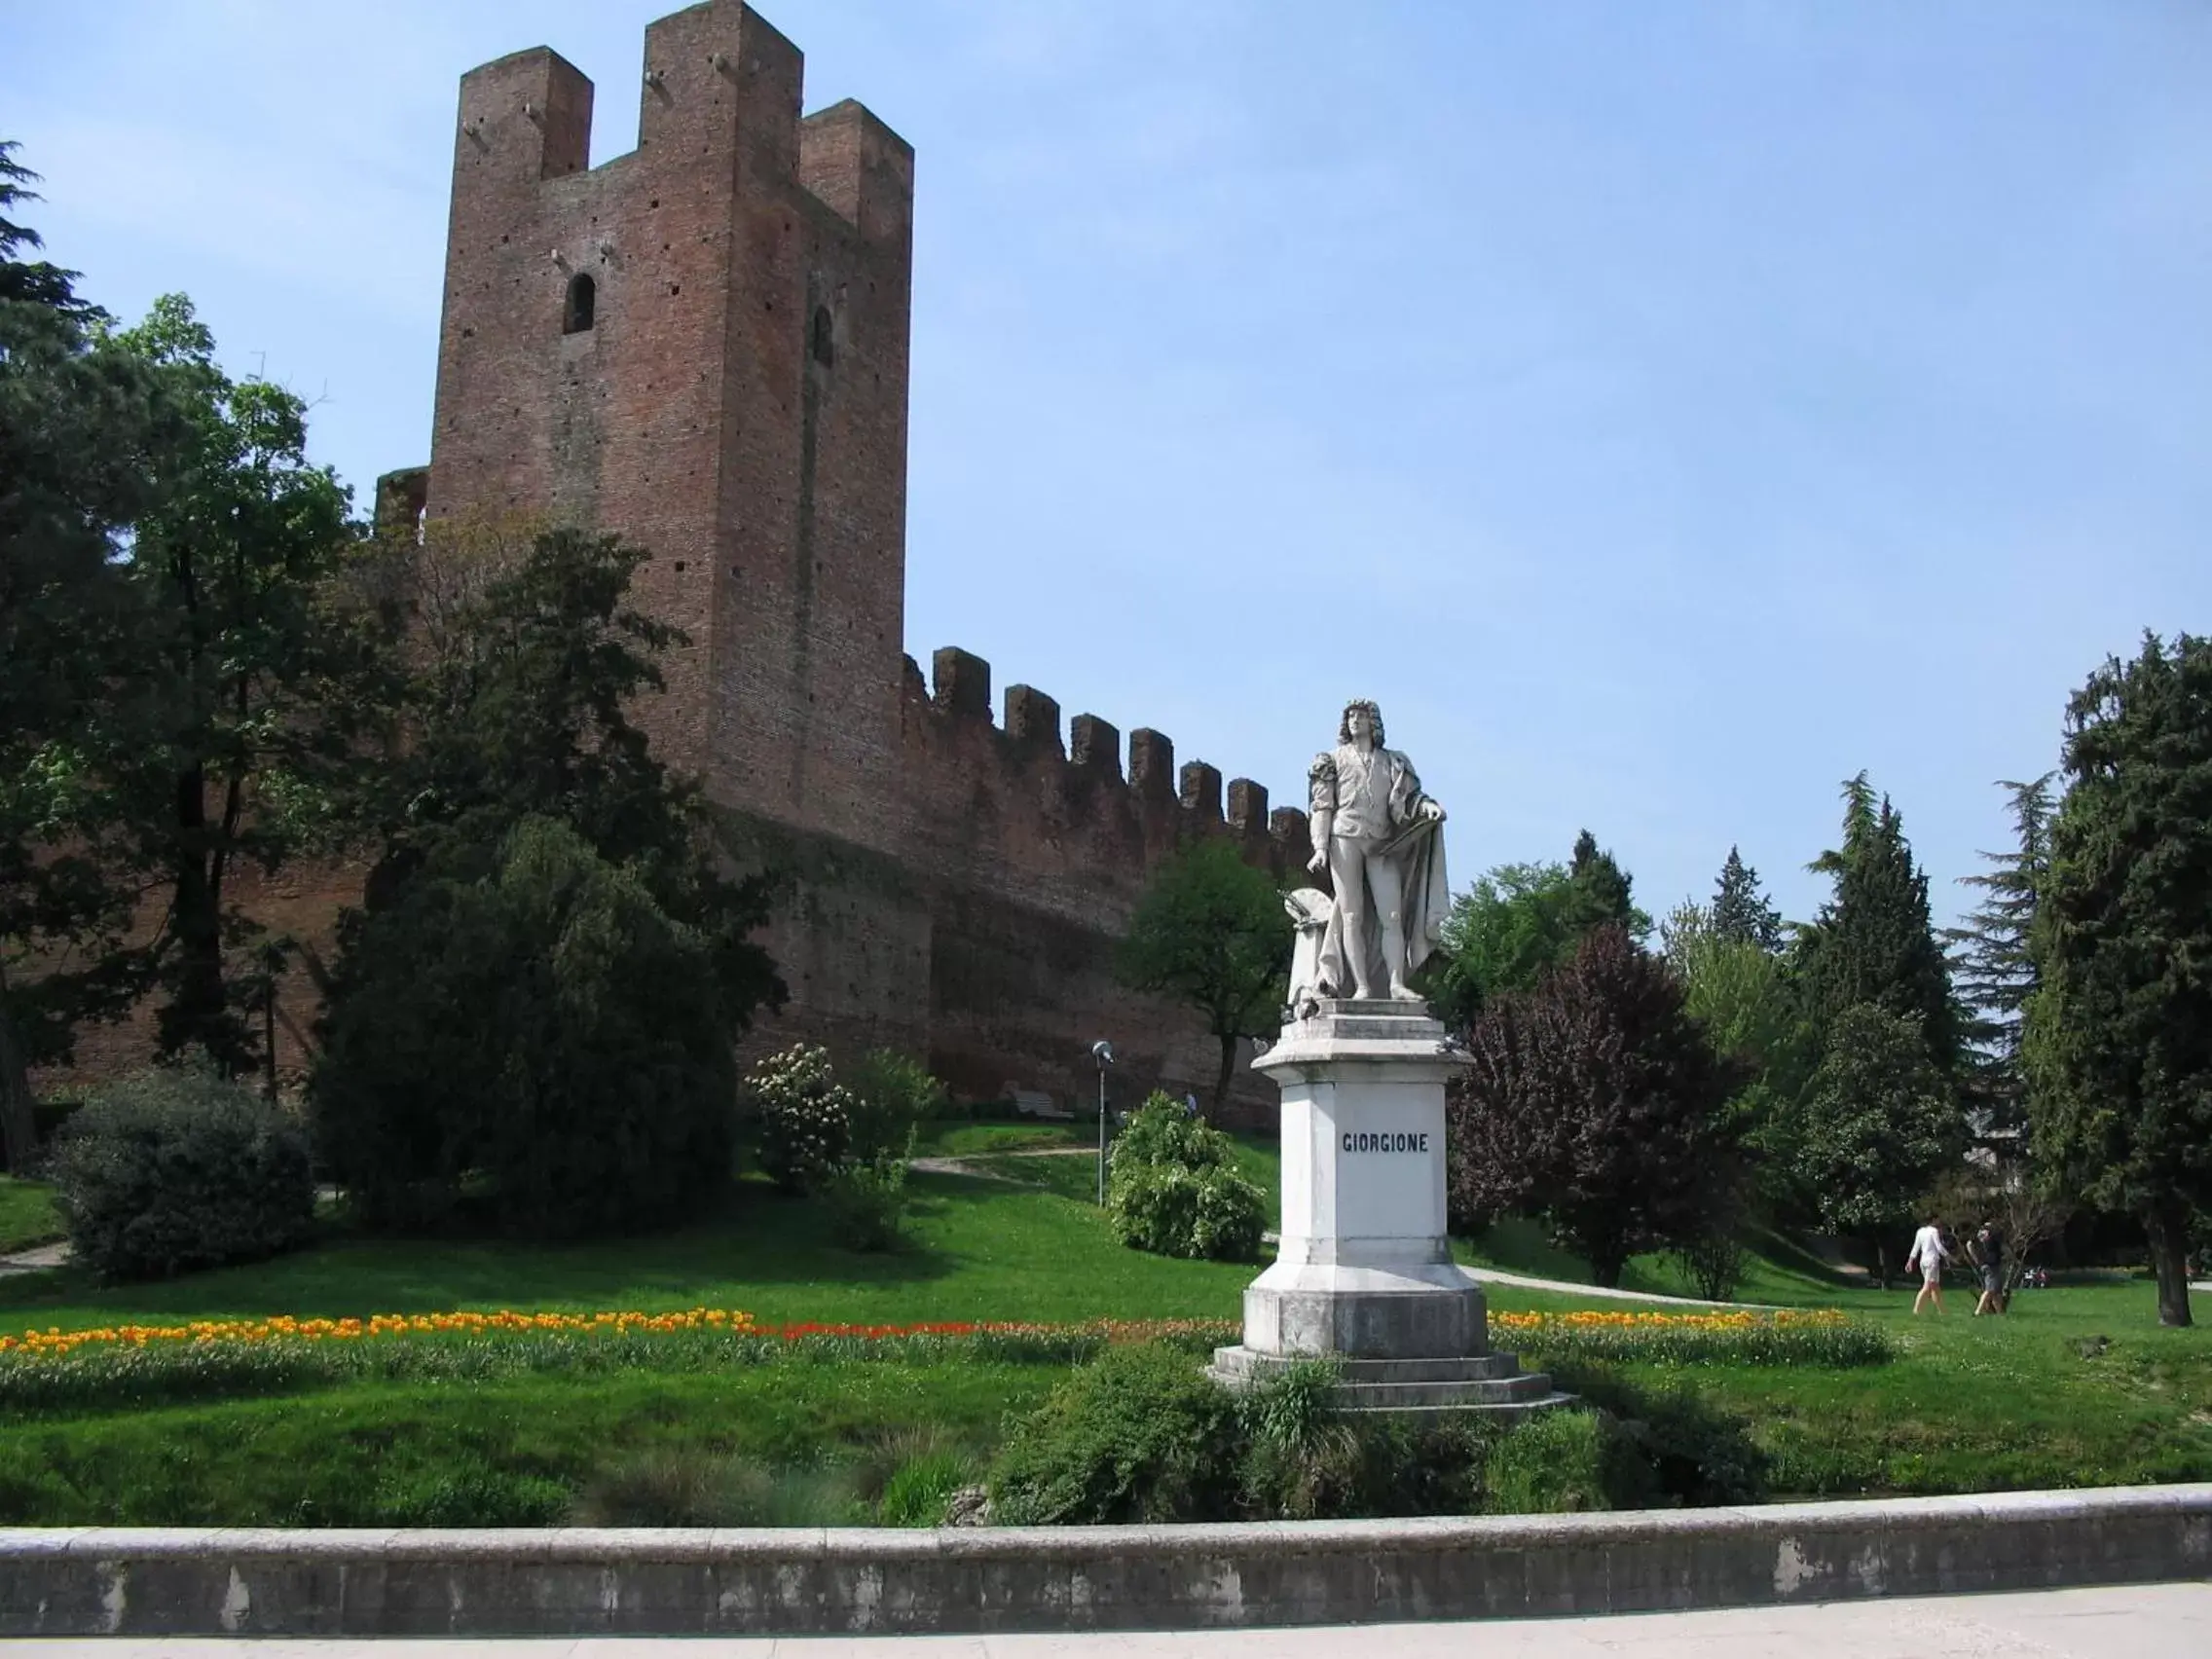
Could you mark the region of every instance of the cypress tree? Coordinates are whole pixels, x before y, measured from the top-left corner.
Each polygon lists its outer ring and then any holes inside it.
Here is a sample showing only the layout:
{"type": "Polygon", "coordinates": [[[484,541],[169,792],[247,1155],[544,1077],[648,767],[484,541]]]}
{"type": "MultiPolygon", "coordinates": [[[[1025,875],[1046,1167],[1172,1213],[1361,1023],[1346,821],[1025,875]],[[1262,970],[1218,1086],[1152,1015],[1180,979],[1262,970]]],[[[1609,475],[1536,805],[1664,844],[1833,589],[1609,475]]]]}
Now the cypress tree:
{"type": "Polygon", "coordinates": [[[2027,1056],[2036,1085],[2029,1094],[2036,1147],[2089,1202],[2136,1215],[2145,1227],[2157,1278],[2159,1320],[2171,1326],[2191,1323],[2187,1256],[2192,1221],[2212,1206],[2212,640],[2181,635],[2171,648],[2151,635],[2135,662],[2109,659],[2071,700],[2063,760],[2069,788],[2049,826],[2049,861],[2034,936],[2043,982],[2029,1002],[2027,1056]]]}
{"type": "Polygon", "coordinates": [[[1823,1048],[1836,1020],[1848,1010],[1867,1003],[1899,1016],[1917,1017],[1933,1062],[1945,1078],[1955,1073],[1960,1037],[1946,960],[1932,927],[1926,875],[1916,866],[1898,811],[1885,795],[1877,800],[1863,773],[1847,782],[1844,847],[1825,853],[1810,866],[1833,876],[1834,893],[1800,940],[1796,975],[1803,1010],[1823,1048]]]}
{"type": "Polygon", "coordinates": [[[1967,1014],[1961,1024],[1966,1081],[1978,1136],[2014,1144],[2026,1125],[2025,1085],[2020,1056],[2023,1013],[2041,980],[2032,947],[2040,888],[2048,865],[2052,803],[2052,773],[2029,782],[2004,781],[2017,844],[2009,852],[1980,854],[1994,868],[1959,878],[1963,884],[1978,889],[1983,897],[1962,927],[1944,931],[1955,989],[1967,1014]]]}
{"type": "Polygon", "coordinates": [[[1711,927],[1715,936],[1728,941],[1753,944],[1771,954],[1782,946],[1782,920],[1779,912],[1761,892],[1755,869],[1742,862],[1738,848],[1732,845],[1720,873],[1711,910],[1711,927]]]}
{"type": "Polygon", "coordinates": [[[1568,868],[1570,896],[1566,913],[1571,935],[1576,938],[1604,925],[1616,924],[1624,928],[1639,942],[1650,933],[1651,919],[1632,903],[1632,878],[1620,867],[1610,851],[1601,851],[1593,834],[1584,828],[1574,843],[1568,868]]]}

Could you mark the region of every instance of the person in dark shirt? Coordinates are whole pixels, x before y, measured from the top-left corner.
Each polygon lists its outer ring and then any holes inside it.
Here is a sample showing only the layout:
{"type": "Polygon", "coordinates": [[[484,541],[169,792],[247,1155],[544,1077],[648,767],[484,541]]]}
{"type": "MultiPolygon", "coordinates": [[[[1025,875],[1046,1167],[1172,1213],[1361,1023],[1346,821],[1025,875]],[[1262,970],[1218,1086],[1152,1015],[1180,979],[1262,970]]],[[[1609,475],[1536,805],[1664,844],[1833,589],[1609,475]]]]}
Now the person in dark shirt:
{"type": "Polygon", "coordinates": [[[2003,1265],[2004,1247],[2001,1234],[1995,1224],[1985,1221],[1969,1244],[1970,1255],[1980,1273],[1981,1291],[1974,1314],[2005,1312],[2003,1265]]]}

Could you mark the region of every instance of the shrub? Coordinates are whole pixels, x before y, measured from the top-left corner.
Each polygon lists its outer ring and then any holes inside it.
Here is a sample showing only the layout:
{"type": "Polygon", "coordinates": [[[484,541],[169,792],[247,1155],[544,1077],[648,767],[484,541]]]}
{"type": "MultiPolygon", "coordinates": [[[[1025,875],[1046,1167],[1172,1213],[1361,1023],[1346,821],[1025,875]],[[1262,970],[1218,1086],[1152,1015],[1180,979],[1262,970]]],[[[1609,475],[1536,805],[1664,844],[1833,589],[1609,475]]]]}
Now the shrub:
{"type": "Polygon", "coordinates": [[[794,1194],[817,1190],[836,1169],[850,1145],[853,1109],[850,1093],[833,1079],[827,1050],[802,1044],[763,1060],[746,1079],[746,1091],[756,1117],[756,1154],[763,1169],[781,1190],[794,1194]]]}
{"type": "Polygon", "coordinates": [[[1560,1384],[1616,1419],[1622,1440],[1648,1473],[1648,1490],[1636,1503],[1700,1506],[1729,1505],[1763,1501],[1769,1489],[1770,1460],[1751,1437],[1746,1421],[1683,1389],[1654,1392],[1600,1371],[1568,1371],[1554,1378],[1560,1384]]]}
{"type": "Polygon", "coordinates": [[[1220,1520],[1233,1513],[1239,1439],[1235,1403],[1189,1356],[1159,1346],[1112,1348],[1055,1388],[1038,1410],[1014,1425],[1000,1455],[990,1482],[993,1520],[999,1526],[1220,1520]]]}
{"type": "Polygon", "coordinates": [[[143,1074],[104,1089],[72,1117],[62,1133],[50,1166],[55,1193],[77,1259],[104,1280],[150,1278],[270,1256],[306,1243],[313,1227],[313,1190],[307,1138],[290,1119],[244,1088],[200,1069],[164,1069],[143,1074]]]}
{"type": "Polygon", "coordinates": [[[941,1524],[952,1496],[967,1484],[967,1468],[962,1458],[954,1452],[942,1451],[922,1455],[898,1466],[886,1484],[878,1507],[878,1519],[883,1526],[909,1528],[933,1527],[941,1524]]]}
{"type": "Polygon", "coordinates": [[[948,1090],[918,1061],[891,1051],[876,1051],[866,1054],[851,1072],[847,1089],[849,1131],[846,1153],[856,1160],[909,1157],[920,1127],[948,1112],[948,1090]]]}
{"type": "Polygon", "coordinates": [[[1617,1500],[1625,1496],[1632,1503],[1650,1483],[1613,1419],[1595,1411],[1563,1409],[1544,1412],[1517,1425],[1489,1448],[1484,1473],[1487,1509],[1499,1514],[1581,1512],[1625,1506],[1617,1500]]]}
{"type": "Polygon", "coordinates": [[[1267,1215],[1267,1198],[1236,1166],[1233,1141],[1224,1133],[1186,1114],[1182,1106],[1157,1092],[1132,1116],[1114,1145],[1110,1162],[1108,1216],[1117,1237],[1131,1247],[1172,1257],[1249,1261],[1258,1255],[1267,1215]]]}
{"type": "Polygon", "coordinates": [[[849,1161],[837,1166],[821,1184],[821,1195],[833,1216],[840,1243],[861,1252],[887,1251],[899,1242],[905,1204],[907,1164],[902,1160],[880,1157],[865,1161],[849,1161]]]}
{"type": "Polygon", "coordinates": [[[742,1019],[719,983],[718,946],[659,908],[641,870],[608,863],[564,823],[526,818],[502,845],[497,866],[479,880],[455,872],[420,875],[354,926],[333,994],[312,1089],[319,1137],[331,1170],[369,1226],[407,1226],[439,1219],[476,1189],[503,1231],[536,1235],[582,1235],[662,1225],[684,1214],[728,1179],[735,1080],[730,1044],[742,1019]]]}

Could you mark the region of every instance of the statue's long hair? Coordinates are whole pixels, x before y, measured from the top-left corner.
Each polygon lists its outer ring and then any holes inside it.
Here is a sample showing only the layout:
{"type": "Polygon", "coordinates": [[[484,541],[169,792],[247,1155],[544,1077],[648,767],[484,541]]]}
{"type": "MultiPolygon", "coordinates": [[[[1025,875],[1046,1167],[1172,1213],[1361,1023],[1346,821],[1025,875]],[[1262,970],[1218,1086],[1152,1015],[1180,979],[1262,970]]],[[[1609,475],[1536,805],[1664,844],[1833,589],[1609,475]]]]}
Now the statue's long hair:
{"type": "Polygon", "coordinates": [[[1376,747],[1381,750],[1384,744],[1384,727],[1378,704],[1371,700],[1357,699],[1347,703],[1340,719],[1339,744],[1349,744],[1352,740],[1348,725],[1349,716],[1355,711],[1363,711],[1369,716],[1376,747]]]}

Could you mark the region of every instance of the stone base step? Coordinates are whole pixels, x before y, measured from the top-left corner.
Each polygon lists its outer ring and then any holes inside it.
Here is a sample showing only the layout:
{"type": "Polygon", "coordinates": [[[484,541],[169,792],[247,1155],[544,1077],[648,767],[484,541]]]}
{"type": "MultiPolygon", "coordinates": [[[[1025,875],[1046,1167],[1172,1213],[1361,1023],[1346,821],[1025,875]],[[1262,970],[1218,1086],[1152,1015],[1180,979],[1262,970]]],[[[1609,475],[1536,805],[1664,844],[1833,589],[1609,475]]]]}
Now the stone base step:
{"type": "Polygon", "coordinates": [[[1348,1414],[1390,1415],[1412,1417],[1438,1416],[1479,1410],[1490,1416],[1508,1419],[1526,1418],[1572,1404],[1576,1396],[1563,1391],[1553,1390],[1538,1397],[1482,1406],[1472,1406],[1454,1404],[1376,1406],[1349,1404],[1342,1409],[1348,1414]]]}
{"type": "MultiPolygon", "coordinates": [[[[1427,1359],[1377,1359],[1338,1358],[1335,1365],[1344,1383],[1472,1382],[1499,1381],[1520,1376],[1521,1369],[1515,1354],[1494,1350],[1488,1354],[1427,1359]]],[[[1310,1356],[1266,1354],[1238,1346],[1214,1349],[1212,1369],[1218,1374],[1241,1381],[1259,1380],[1310,1356]]]]}
{"type": "MultiPolygon", "coordinates": [[[[1364,1413],[1483,1412],[1515,1415],[1552,1408],[1572,1398],[1555,1389],[1548,1374],[1523,1372],[1512,1354],[1493,1353],[1456,1357],[1400,1360],[1339,1360],[1335,1401],[1341,1411],[1364,1413]]],[[[1295,1363],[1295,1357],[1259,1353],[1239,1346],[1216,1349],[1207,1374],[1232,1389],[1252,1387],[1295,1363]]]]}

